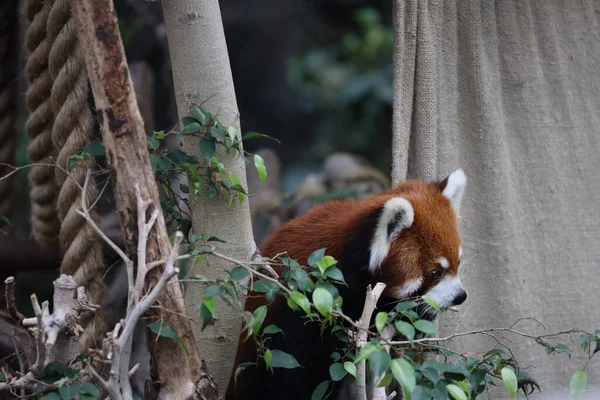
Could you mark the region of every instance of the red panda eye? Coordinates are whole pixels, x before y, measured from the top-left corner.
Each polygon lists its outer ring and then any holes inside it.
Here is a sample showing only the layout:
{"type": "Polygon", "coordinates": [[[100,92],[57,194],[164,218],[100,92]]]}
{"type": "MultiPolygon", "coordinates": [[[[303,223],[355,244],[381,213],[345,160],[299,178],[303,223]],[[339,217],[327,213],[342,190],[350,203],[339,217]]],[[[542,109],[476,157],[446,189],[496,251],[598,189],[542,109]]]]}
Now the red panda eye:
{"type": "Polygon", "coordinates": [[[429,275],[432,280],[437,280],[441,277],[442,273],[438,270],[433,270],[429,272],[429,275]]]}

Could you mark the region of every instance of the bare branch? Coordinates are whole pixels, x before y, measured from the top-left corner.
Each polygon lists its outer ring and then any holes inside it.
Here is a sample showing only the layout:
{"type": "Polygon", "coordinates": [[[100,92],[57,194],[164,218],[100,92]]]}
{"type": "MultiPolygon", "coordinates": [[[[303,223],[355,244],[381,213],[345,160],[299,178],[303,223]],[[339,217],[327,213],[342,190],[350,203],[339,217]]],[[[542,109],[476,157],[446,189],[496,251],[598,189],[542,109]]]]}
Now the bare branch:
{"type": "Polygon", "coordinates": [[[14,291],[15,285],[15,280],[12,276],[5,279],[4,284],[5,282],[5,298],[7,306],[8,312],[12,319],[19,323],[23,321],[24,317],[21,313],[17,311],[14,291]]]}
{"type": "MultiPolygon", "coordinates": [[[[368,341],[368,330],[372,315],[376,307],[378,300],[386,286],[384,283],[378,282],[373,289],[370,285],[367,288],[366,296],[362,314],[357,324],[362,328],[357,334],[357,355],[361,349],[368,341]]],[[[357,388],[357,400],[367,400],[366,383],[366,360],[361,360],[357,366],[358,381],[357,388]]]]}
{"type": "Polygon", "coordinates": [[[84,184],[83,188],[82,199],[82,210],[77,210],[79,214],[85,218],[87,222],[94,230],[100,237],[103,240],[114,250],[127,265],[133,265],[133,263],[125,253],[103,232],[97,225],[93,219],[92,219],[87,206],[86,195],[89,182],[91,174],[91,170],[88,170],[84,184]]]}

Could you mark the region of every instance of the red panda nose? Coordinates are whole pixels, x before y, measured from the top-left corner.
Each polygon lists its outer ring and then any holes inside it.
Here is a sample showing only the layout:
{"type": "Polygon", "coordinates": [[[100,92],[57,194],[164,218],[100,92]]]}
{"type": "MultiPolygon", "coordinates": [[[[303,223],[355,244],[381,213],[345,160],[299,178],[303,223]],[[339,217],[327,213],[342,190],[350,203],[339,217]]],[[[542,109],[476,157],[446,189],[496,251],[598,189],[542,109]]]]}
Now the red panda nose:
{"type": "Polygon", "coordinates": [[[453,301],[453,305],[456,306],[462,304],[466,300],[467,296],[467,295],[466,291],[462,290],[454,297],[453,301]]]}

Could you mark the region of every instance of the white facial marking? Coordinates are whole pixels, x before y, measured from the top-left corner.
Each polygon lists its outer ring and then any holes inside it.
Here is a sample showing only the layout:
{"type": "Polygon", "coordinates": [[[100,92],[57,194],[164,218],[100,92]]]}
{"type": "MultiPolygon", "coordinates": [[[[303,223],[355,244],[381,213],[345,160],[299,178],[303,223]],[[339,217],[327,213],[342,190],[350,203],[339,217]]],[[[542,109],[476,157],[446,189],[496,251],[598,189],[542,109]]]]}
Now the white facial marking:
{"type": "Polygon", "coordinates": [[[462,258],[463,250],[462,246],[459,246],[458,254],[458,258],[460,259],[462,258]]]}
{"type": "Polygon", "coordinates": [[[408,200],[400,197],[395,197],[386,202],[376,227],[371,247],[369,270],[374,273],[388,254],[391,241],[404,229],[408,228],[412,225],[414,218],[414,211],[412,206],[408,200]],[[392,232],[388,232],[390,224],[395,224],[392,232]],[[402,217],[396,221],[398,216],[402,217]]]}
{"type": "Polygon", "coordinates": [[[446,309],[451,306],[454,299],[460,292],[464,290],[461,280],[458,276],[451,275],[447,275],[435,286],[428,291],[426,295],[431,297],[437,302],[441,309],[446,309]]]}
{"type": "Polygon", "coordinates": [[[447,184],[443,191],[443,195],[449,199],[454,210],[457,211],[459,210],[465,187],[467,178],[462,169],[458,169],[452,173],[448,176],[447,184]]]}
{"type": "Polygon", "coordinates": [[[449,268],[449,261],[444,257],[439,257],[436,261],[439,263],[442,268],[447,269],[449,268]]]}
{"type": "Polygon", "coordinates": [[[396,296],[397,299],[402,299],[411,295],[417,292],[421,287],[423,282],[423,278],[421,276],[420,278],[408,281],[397,291],[396,296]]]}

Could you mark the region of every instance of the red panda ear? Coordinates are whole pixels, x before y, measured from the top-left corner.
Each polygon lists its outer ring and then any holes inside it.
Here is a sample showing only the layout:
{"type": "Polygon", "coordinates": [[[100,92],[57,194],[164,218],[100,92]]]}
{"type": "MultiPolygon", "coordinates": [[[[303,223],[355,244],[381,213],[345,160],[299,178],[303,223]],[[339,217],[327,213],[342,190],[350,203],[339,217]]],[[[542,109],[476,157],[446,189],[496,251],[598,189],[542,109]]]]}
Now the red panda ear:
{"type": "Polygon", "coordinates": [[[458,213],[464,192],[465,187],[467,179],[462,169],[458,169],[452,173],[445,179],[435,184],[436,187],[441,191],[443,195],[449,199],[454,210],[458,213]]]}
{"type": "Polygon", "coordinates": [[[373,272],[377,269],[388,254],[391,242],[396,238],[401,231],[411,227],[414,219],[414,210],[410,202],[404,198],[400,197],[394,197],[386,202],[382,208],[373,236],[370,249],[369,271],[373,272]]]}

